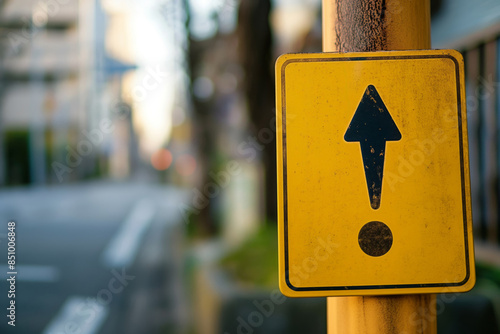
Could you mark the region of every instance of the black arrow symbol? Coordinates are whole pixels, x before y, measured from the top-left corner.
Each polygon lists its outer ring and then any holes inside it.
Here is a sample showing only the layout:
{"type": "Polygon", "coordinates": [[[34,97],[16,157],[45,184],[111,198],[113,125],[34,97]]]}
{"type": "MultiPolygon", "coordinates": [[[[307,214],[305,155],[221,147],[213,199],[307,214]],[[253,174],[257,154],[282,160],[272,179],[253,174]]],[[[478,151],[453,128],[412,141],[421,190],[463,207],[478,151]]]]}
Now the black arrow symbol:
{"type": "Polygon", "coordinates": [[[370,200],[371,206],[375,210],[380,208],[386,141],[399,141],[402,137],[400,132],[376,89],[373,85],[369,85],[367,88],[344,136],[345,141],[350,142],[360,142],[362,156],[370,200]]]}

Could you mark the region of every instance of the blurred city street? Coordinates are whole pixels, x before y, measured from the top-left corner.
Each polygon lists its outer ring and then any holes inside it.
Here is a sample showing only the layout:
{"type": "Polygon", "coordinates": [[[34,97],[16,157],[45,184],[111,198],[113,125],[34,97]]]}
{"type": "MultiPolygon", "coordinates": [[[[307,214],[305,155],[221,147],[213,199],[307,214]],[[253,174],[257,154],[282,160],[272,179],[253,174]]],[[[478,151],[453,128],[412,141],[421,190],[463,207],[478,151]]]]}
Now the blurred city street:
{"type": "MultiPolygon", "coordinates": [[[[345,215],[346,209],[323,189],[345,191],[344,201],[367,188],[331,181],[330,176],[363,172],[357,145],[353,145],[352,160],[334,154],[333,143],[344,143],[344,134],[351,118],[366,87],[358,92],[335,71],[305,80],[301,73],[292,94],[276,85],[276,61],[282,54],[321,54],[326,37],[324,22],[338,22],[325,8],[322,0],[0,0],[0,311],[0,334],[323,334],[327,332],[327,297],[285,298],[279,285],[282,226],[277,216],[288,217],[277,197],[283,200],[283,188],[276,186],[301,169],[308,180],[294,183],[297,213],[311,203],[310,192],[322,197],[326,204],[311,211],[326,222],[320,233],[351,241],[336,229],[336,221],[323,207],[345,215]],[[298,115],[297,127],[310,130],[294,139],[303,149],[278,160],[291,168],[286,174],[277,169],[277,155],[284,147],[280,133],[298,115]],[[279,107],[280,95],[297,96],[300,103],[288,110],[279,107]],[[309,133],[331,135],[334,126],[343,135],[329,138],[321,148],[309,133]],[[308,178],[319,169],[309,164],[314,151],[324,178],[308,178]],[[345,96],[335,89],[317,87],[333,82],[347,88],[345,96]],[[327,103],[324,122],[319,119],[316,101],[327,103]],[[344,166],[342,172],[333,173],[329,166],[344,166]],[[312,81],[307,90],[299,86],[312,81]]],[[[455,49],[464,56],[468,133],[461,138],[469,141],[471,204],[477,278],[477,286],[470,293],[438,295],[436,316],[440,334],[500,333],[500,2],[496,0],[429,0],[393,1],[374,0],[330,1],[334,12],[341,2],[349,6],[342,15],[360,18],[367,8],[353,10],[356,4],[377,3],[377,27],[391,28],[396,20],[403,25],[401,42],[408,41],[405,28],[413,29],[401,11],[414,5],[424,9],[411,17],[424,25],[430,49],[455,49]]],[[[289,252],[292,257],[299,254],[297,270],[318,287],[320,270],[328,270],[347,277],[354,257],[332,253],[332,258],[301,257],[316,249],[312,235],[315,218],[306,214],[297,224],[297,239],[304,240],[303,247],[289,252]],[[341,257],[349,265],[340,271],[336,260],[341,257]]],[[[406,160],[391,154],[386,158],[398,173],[406,160]]],[[[407,88],[391,75],[386,89],[407,88]]],[[[345,76],[363,82],[356,76],[373,72],[348,70],[345,76]]],[[[369,210],[366,191],[356,215],[369,210]]],[[[429,125],[448,110],[424,109],[433,113],[429,125]]],[[[413,275],[410,268],[395,264],[393,269],[413,275]]],[[[373,86],[380,71],[365,79],[373,86]]],[[[413,83],[416,76],[405,74],[404,82],[413,83]]],[[[410,123],[402,113],[396,125],[410,123]]],[[[380,92],[391,115],[395,110],[380,92]]],[[[346,27],[345,32],[355,35],[359,30],[346,27]]],[[[354,246],[357,232],[349,226],[354,246]]],[[[417,140],[404,132],[402,140],[417,140]]],[[[350,273],[363,281],[367,276],[350,273]]],[[[431,159],[421,166],[431,166],[431,159]]],[[[348,251],[362,251],[356,246],[348,251]]]]}
{"type": "MultiPolygon", "coordinates": [[[[74,186],[11,189],[0,191],[0,243],[1,251],[0,270],[2,291],[6,291],[6,242],[7,222],[14,219],[17,224],[17,285],[16,292],[17,314],[16,333],[151,333],[171,329],[178,325],[182,309],[179,281],[175,268],[181,240],[180,212],[177,207],[184,196],[185,192],[176,188],[134,183],[115,183],[102,181],[74,186]]],[[[0,332],[5,333],[9,326],[3,320],[0,324],[0,332]]]]}

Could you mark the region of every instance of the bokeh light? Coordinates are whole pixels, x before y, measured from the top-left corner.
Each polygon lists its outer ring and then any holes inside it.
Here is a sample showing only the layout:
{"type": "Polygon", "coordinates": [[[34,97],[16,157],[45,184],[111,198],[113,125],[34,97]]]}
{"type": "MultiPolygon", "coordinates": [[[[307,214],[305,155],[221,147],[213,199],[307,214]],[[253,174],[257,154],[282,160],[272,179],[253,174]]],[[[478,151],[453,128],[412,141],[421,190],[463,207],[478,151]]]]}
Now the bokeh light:
{"type": "Polygon", "coordinates": [[[151,163],[154,168],[160,171],[162,171],[168,169],[172,163],[173,158],[171,153],[168,149],[162,148],[152,154],[151,159],[151,163]]]}

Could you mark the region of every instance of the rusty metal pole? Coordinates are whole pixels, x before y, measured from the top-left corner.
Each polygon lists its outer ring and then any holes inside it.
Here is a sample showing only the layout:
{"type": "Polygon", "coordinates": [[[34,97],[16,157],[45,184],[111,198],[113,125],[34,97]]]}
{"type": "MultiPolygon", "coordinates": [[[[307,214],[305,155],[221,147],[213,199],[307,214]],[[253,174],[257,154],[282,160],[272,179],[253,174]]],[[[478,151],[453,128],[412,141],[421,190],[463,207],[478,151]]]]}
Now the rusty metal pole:
{"type": "MultiPolygon", "coordinates": [[[[323,52],[356,52],[398,50],[430,49],[430,0],[323,0],[323,52]]],[[[401,296],[352,297],[328,297],[328,334],[387,334],[391,333],[406,334],[433,334],[437,333],[436,324],[436,295],[403,295],[401,296]]]]}

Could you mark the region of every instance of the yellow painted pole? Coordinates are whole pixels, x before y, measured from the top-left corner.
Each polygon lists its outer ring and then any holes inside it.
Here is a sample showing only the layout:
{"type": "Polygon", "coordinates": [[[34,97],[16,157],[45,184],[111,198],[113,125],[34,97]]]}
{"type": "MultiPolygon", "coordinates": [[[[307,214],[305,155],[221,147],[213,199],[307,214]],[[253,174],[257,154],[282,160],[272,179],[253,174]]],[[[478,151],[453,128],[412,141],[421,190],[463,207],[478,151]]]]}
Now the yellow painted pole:
{"type": "Polygon", "coordinates": [[[430,0],[323,0],[323,52],[358,52],[367,51],[400,50],[430,49],[430,0]]]}
{"type": "MultiPolygon", "coordinates": [[[[323,52],[357,52],[368,51],[401,50],[430,49],[430,0],[323,0],[323,52]]],[[[436,321],[436,295],[404,295],[402,296],[353,297],[331,297],[327,299],[328,334],[437,334],[436,321]]]]}

